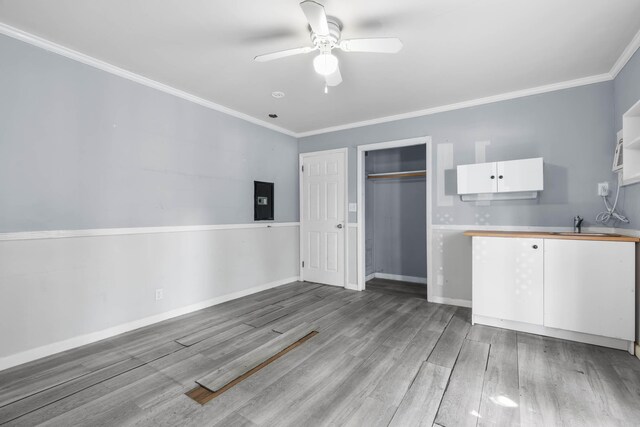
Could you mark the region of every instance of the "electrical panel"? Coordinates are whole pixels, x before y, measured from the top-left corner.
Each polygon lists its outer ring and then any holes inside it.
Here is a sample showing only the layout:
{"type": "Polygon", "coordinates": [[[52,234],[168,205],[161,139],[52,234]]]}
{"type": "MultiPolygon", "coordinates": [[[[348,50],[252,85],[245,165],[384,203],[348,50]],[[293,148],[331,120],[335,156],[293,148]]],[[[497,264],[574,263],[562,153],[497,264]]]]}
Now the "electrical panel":
{"type": "Polygon", "coordinates": [[[274,183],[254,181],[254,221],[270,220],[274,220],[274,183]]]}

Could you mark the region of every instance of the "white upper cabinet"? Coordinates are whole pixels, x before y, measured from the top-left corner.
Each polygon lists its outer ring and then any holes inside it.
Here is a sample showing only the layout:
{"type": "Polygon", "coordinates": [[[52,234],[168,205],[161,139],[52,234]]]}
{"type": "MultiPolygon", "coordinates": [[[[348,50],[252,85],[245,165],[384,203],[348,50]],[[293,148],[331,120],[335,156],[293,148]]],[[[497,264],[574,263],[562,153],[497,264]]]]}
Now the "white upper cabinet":
{"type": "Polygon", "coordinates": [[[543,174],[543,158],[533,158],[509,161],[463,165],[457,166],[457,178],[458,194],[462,195],[471,194],[496,193],[535,192],[543,190],[544,185],[543,174]]]}
{"type": "Polygon", "coordinates": [[[458,194],[464,194],[491,193],[498,191],[497,186],[497,163],[480,163],[470,165],[458,166],[457,171],[457,178],[458,194]]]}
{"type": "Polygon", "coordinates": [[[539,191],[543,190],[543,158],[533,158],[531,159],[515,160],[511,161],[497,162],[498,182],[498,192],[512,192],[535,191],[539,191]]]}

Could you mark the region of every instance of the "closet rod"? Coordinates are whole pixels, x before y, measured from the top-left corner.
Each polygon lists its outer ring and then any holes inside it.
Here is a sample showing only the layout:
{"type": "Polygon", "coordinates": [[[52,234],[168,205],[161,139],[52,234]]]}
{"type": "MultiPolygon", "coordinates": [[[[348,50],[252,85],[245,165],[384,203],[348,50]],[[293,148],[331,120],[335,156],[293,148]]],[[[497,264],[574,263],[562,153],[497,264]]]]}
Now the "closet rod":
{"type": "Polygon", "coordinates": [[[375,173],[369,174],[366,176],[370,179],[400,178],[417,177],[422,177],[426,176],[426,170],[416,170],[414,171],[403,171],[399,172],[379,173],[375,173]]]}

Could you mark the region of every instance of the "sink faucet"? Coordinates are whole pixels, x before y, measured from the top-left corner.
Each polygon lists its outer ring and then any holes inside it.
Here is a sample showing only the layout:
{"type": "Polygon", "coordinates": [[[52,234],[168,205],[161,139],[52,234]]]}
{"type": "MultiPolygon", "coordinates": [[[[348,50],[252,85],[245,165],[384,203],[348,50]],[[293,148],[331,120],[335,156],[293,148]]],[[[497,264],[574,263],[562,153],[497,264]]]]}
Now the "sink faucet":
{"type": "Polygon", "coordinates": [[[579,233],[581,233],[581,229],[583,220],[579,215],[573,218],[573,231],[579,233]]]}

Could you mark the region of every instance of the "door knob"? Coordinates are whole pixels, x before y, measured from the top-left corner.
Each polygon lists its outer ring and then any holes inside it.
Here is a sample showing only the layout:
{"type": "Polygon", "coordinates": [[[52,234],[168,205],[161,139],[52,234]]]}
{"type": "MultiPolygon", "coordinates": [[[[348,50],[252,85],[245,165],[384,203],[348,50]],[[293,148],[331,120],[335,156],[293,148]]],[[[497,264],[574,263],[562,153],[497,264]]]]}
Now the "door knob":
{"type": "Polygon", "coordinates": [[[336,227],[339,229],[342,229],[343,227],[343,225],[342,224],[338,224],[336,227]]]}
{"type": "Polygon", "coordinates": [[[538,249],[538,245],[533,245],[532,248],[534,249],[538,249]]]}

